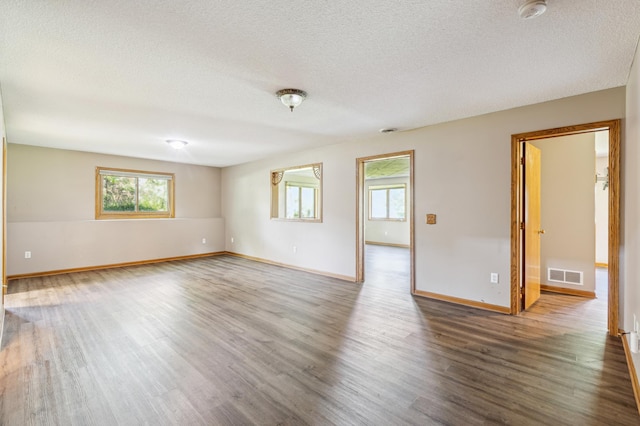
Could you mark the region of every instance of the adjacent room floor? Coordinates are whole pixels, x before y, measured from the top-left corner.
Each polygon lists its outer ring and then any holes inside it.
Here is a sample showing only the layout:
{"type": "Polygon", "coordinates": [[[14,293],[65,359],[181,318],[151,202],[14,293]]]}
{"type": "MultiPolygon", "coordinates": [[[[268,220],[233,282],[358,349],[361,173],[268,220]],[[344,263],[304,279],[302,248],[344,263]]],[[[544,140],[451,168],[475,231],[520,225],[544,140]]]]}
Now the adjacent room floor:
{"type": "Polygon", "coordinates": [[[390,269],[376,276],[375,267],[398,260],[388,251],[379,251],[385,260],[374,258],[363,285],[226,256],[11,281],[6,299],[6,322],[0,357],[0,425],[73,424],[263,424],[472,425],[477,424],[636,425],[640,422],[620,339],[608,337],[604,328],[591,318],[603,315],[601,300],[546,294],[528,313],[515,317],[410,296],[407,288],[393,284],[404,280],[405,270],[396,277],[390,269]]]}

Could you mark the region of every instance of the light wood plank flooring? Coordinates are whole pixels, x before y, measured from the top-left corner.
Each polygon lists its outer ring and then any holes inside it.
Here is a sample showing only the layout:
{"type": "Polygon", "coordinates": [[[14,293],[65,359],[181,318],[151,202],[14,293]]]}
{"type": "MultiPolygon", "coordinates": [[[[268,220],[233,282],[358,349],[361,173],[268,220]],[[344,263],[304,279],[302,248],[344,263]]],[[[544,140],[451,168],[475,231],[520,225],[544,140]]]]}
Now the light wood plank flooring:
{"type": "MultiPolygon", "coordinates": [[[[0,362],[0,424],[123,425],[149,424],[214,425],[268,424],[457,425],[504,424],[523,425],[640,425],[621,342],[607,336],[604,325],[594,318],[603,315],[601,301],[547,294],[531,311],[517,318],[410,296],[407,290],[395,286],[393,272],[370,273],[365,284],[359,285],[228,256],[11,281],[6,301],[7,313],[0,362]]],[[[376,266],[393,258],[383,255],[376,266]]]]}

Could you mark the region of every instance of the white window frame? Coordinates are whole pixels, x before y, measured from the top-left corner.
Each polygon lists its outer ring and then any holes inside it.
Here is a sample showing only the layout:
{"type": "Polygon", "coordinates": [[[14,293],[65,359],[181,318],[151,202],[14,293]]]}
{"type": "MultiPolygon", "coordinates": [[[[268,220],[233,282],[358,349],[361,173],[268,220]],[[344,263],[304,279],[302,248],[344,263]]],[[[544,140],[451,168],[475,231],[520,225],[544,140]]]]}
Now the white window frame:
{"type": "Polygon", "coordinates": [[[403,222],[407,220],[407,184],[390,184],[388,185],[373,185],[368,187],[368,220],[373,221],[390,221],[403,222]],[[390,208],[389,197],[389,189],[403,189],[404,195],[404,211],[403,209],[404,217],[402,218],[393,218],[389,217],[390,208]],[[385,201],[386,217],[372,217],[372,191],[385,191],[385,201]]]}
{"type": "Polygon", "coordinates": [[[284,206],[285,215],[288,210],[288,189],[291,187],[298,188],[298,210],[299,216],[302,211],[302,188],[312,189],[314,194],[313,207],[313,215],[310,217],[284,217],[287,219],[310,220],[316,219],[318,215],[318,188],[312,185],[298,182],[287,181],[285,184],[285,208],[284,206]]]}

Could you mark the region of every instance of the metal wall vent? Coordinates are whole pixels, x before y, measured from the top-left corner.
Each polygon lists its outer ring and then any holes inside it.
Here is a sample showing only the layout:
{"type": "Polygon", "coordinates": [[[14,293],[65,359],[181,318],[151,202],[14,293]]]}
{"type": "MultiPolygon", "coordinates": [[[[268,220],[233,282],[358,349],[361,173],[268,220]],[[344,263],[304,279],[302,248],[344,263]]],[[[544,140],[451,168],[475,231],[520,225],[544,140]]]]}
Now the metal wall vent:
{"type": "Polygon", "coordinates": [[[548,281],[567,283],[577,285],[583,285],[583,272],[579,271],[564,270],[560,269],[552,268],[548,268],[548,281]]]}

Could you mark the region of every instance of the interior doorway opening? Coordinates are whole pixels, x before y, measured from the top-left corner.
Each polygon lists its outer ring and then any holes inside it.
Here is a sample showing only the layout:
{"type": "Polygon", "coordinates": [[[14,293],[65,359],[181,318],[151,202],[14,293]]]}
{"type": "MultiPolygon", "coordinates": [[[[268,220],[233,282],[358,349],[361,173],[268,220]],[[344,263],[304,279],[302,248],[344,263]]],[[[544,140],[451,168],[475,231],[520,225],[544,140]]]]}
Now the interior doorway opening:
{"type": "Polygon", "coordinates": [[[596,165],[595,169],[596,175],[594,193],[595,217],[595,246],[596,286],[595,293],[596,297],[604,299],[608,298],[608,255],[609,213],[608,209],[609,189],[609,155],[608,132],[596,132],[595,137],[596,165]]]}
{"type": "MultiPolygon", "coordinates": [[[[535,258],[529,250],[527,240],[538,238],[545,234],[544,229],[531,229],[527,223],[527,206],[531,205],[531,194],[527,193],[528,179],[526,152],[525,147],[542,140],[557,141],[562,137],[598,132],[607,132],[608,157],[606,162],[608,170],[607,185],[607,211],[608,215],[607,258],[607,329],[611,335],[618,335],[619,239],[619,204],[620,182],[619,176],[620,120],[607,121],[520,134],[512,135],[512,202],[511,245],[511,314],[517,314],[524,310],[528,292],[535,291],[536,279],[532,279],[533,271],[538,274],[537,285],[540,285],[540,271],[547,279],[552,272],[566,277],[568,273],[571,280],[577,279],[575,271],[568,269],[541,267],[542,263],[538,254],[537,265],[535,258]]],[[[595,253],[591,252],[593,256],[589,266],[591,279],[595,281],[595,253]]],[[[587,183],[587,194],[593,204],[593,189],[593,180],[587,183]]],[[[594,251],[595,242],[585,249],[594,251]]],[[[594,212],[590,220],[593,229],[594,212]]],[[[596,287],[592,283],[591,290],[592,295],[596,287]]],[[[593,167],[588,173],[594,173],[593,167]]],[[[574,293],[580,295],[580,289],[574,293]]]]}
{"type": "MultiPolygon", "coordinates": [[[[540,242],[539,275],[540,290],[546,292],[544,305],[556,304],[555,296],[560,294],[578,296],[588,299],[598,299],[591,303],[590,323],[605,329],[607,322],[607,276],[606,272],[608,248],[608,130],[541,139],[523,143],[531,145],[541,151],[539,207],[541,220],[539,226],[543,233],[532,237],[540,242]]],[[[529,270],[531,255],[528,251],[531,245],[528,241],[532,235],[527,231],[524,235],[524,249],[526,254],[523,258],[525,269],[529,270]]],[[[529,306],[526,302],[529,298],[531,284],[525,280],[525,310],[529,306]]],[[[527,181],[529,161],[525,161],[525,179],[523,192],[527,194],[527,181]]],[[[530,210],[525,205],[534,201],[532,196],[524,196],[525,212],[530,210]]],[[[525,229],[529,228],[525,219],[525,229]]]]}
{"type": "Polygon", "coordinates": [[[356,159],[357,184],[356,223],[356,282],[364,283],[367,275],[374,276],[382,282],[388,277],[408,283],[407,291],[413,294],[415,289],[414,274],[414,238],[413,233],[414,225],[413,197],[414,191],[413,169],[414,151],[406,151],[356,159]]]}

